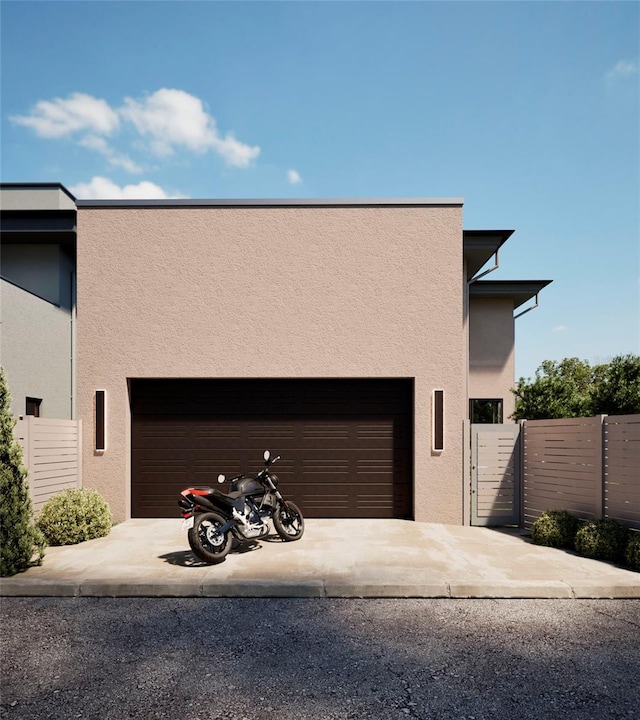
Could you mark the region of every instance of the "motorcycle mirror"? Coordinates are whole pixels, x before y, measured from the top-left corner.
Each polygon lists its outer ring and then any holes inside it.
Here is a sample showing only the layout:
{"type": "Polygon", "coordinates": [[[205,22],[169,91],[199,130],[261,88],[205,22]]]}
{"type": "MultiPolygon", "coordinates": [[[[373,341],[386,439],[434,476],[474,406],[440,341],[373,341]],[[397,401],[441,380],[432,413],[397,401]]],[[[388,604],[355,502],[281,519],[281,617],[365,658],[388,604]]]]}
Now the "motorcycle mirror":
{"type": "Polygon", "coordinates": [[[265,450],[263,455],[265,463],[266,462],[268,462],[270,458],[270,452],[269,450],[265,450]]]}
{"type": "Polygon", "coordinates": [[[223,474],[219,474],[217,479],[218,483],[224,483],[226,479],[225,475],[223,474]]]}

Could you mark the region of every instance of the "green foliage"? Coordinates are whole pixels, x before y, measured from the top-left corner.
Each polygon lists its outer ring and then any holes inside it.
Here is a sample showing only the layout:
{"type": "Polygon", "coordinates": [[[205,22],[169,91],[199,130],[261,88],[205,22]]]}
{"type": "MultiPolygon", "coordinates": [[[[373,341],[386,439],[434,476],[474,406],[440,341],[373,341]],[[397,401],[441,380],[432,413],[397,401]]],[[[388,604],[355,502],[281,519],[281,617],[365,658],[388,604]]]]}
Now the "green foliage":
{"type": "Polygon", "coordinates": [[[628,355],[615,357],[608,365],[600,381],[595,384],[592,393],[592,399],[593,403],[592,414],[605,414],[616,415],[640,413],[640,356],[628,355]]]}
{"type": "Polygon", "coordinates": [[[640,572],[640,532],[629,533],[630,535],[625,554],[625,560],[627,565],[633,570],[640,572]]]}
{"type": "Polygon", "coordinates": [[[22,462],[22,449],[12,436],[15,422],[10,409],[10,396],[4,371],[0,366],[0,576],[10,576],[23,571],[33,565],[40,565],[44,557],[46,543],[42,534],[33,523],[33,512],[26,472],[22,462]]]}
{"type": "Polygon", "coordinates": [[[544,512],[536,519],[531,528],[531,535],[535,544],[560,548],[573,548],[576,534],[579,526],[579,520],[574,516],[565,510],[553,510],[544,512]]]}
{"type": "Polygon", "coordinates": [[[587,522],[578,530],[575,540],[575,549],[581,555],[591,558],[612,561],[619,561],[623,560],[629,533],[629,529],[612,519],[601,519],[587,522]]]}
{"type": "Polygon", "coordinates": [[[536,373],[535,380],[529,383],[521,377],[514,391],[516,398],[515,420],[526,419],[539,419],[586,416],[590,414],[590,405],[589,391],[592,375],[589,364],[576,358],[568,358],[560,362],[544,361],[536,373]]]}
{"type": "Polygon", "coordinates": [[[515,396],[515,411],[512,416],[513,420],[530,419],[546,419],[593,416],[600,414],[627,414],[640,413],[640,357],[634,355],[616,356],[610,363],[591,367],[588,362],[575,358],[568,358],[558,362],[545,360],[537,370],[533,381],[520,378],[513,392],[515,396]]]}
{"type": "Polygon", "coordinates": [[[109,507],[107,503],[97,491],[82,489],[69,489],[56,494],[45,503],[37,519],[37,524],[51,545],[68,545],[108,535],[113,524],[109,507]]]}

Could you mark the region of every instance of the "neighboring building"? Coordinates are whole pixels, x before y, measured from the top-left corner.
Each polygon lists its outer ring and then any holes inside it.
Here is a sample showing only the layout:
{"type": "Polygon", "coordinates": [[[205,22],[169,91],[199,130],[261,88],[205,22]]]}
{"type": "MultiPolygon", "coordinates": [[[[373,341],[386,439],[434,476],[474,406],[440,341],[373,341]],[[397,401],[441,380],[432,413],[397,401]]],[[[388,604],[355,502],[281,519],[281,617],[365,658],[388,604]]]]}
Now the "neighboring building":
{"type": "Polygon", "coordinates": [[[1,224],[0,291],[1,322],[0,339],[0,361],[6,372],[12,397],[12,409],[15,415],[36,415],[47,418],[70,419],[74,417],[74,377],[76,224],[75,198],[60,184],[27,185],[17,184],[2,184],[0,191],[1,224]]]}
{"type": "Polygon", "coordinates": [[[253,201],[77,201],[77,323],[77,408],[85,424],[83,482],[106,495],[116,518],[177,516],[176,494],[188,484],[211,484],[220,471],[228,474],[259,469],[265,447],[283,456],[276,469],[285,493],[296,500],[310,517],[398,517],[457,524],[468,522],[463,452],[463,424],[471,411],[477,421],[506,421],[513,408],[510,390],[514,381],[514,309],[533,298],[547,282],[492,282],[476,278],[512,231],[462,231],[462,200],[328,201],[269,200],[253,201]]]}

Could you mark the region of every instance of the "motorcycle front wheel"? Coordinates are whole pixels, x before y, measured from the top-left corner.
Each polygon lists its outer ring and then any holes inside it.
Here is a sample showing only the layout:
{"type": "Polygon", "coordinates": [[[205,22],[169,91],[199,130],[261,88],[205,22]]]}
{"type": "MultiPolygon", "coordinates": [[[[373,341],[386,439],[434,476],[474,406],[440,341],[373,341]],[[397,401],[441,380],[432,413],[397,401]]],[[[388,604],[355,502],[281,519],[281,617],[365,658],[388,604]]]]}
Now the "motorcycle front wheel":
{"type": "Polygon", "coordinates": [[[294,541],[300,539],[304,532],[304,518],[299,508],[295,503],[288,501],[285,505],[280,505],[276,510],[273,516],[273,523],[276,531],[281,538],[285,541],[294,541]]]}
{"type": "Polygon", "coordinates": [[[188,539],[191,549],[198,558],[210,564],[222,563],[232,546],[232,535],[230,530],[223,534],[216,534],[217,529],[225,524],[224,518],[216,513],[210,512],[196,514],[194,525],[188,532],[188,539]]]}

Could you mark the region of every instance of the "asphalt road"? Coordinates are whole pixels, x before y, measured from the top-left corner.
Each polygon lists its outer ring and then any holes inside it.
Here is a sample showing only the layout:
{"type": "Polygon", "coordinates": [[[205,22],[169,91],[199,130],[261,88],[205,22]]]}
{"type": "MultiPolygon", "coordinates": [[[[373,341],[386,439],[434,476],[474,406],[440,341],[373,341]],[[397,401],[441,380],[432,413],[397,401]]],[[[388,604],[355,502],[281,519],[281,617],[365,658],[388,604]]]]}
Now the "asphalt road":
{"type": "Polygon", "coordinates": [[[568,718],[640,718],[640,600],[370,600],[2,598],[1,717],[14,719],[173,718],[180,720],[319,720],[431,718],[477,720],[568,718]]]}

